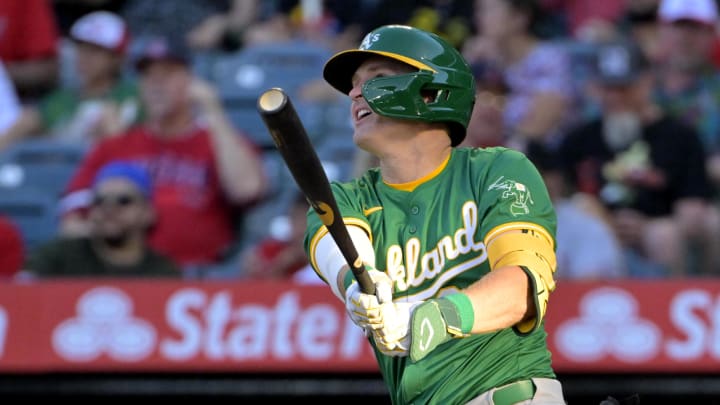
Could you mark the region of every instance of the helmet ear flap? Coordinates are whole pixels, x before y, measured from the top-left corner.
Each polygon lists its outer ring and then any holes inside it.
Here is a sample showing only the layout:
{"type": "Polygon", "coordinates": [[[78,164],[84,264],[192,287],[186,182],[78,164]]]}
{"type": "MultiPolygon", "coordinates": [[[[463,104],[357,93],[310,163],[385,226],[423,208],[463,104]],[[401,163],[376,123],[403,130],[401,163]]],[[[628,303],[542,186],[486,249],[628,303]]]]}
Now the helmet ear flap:
{"type": "Polygon", "coordinates": [[[471,77],[464,82],[460,80],[455,80],[459,83],[468,85],[457,85],[440,81],[437,73],[426,71],[419,71],[401,75],[379,77],[367,81],[362,88],[362,94],[370,107],[377,114],[393,118],[427,122],[447,123],[452,146],[456,146],[462,142],[466,133],[466,123],[469,119],[475,100],[474,82],[471,77]]]}
{"type": "Polygon", "coordinates": [[[431,72],[421,71],[408,74],[380,77],[369,80],[362,86],[362,93],[371,109],[377,114],[388,117],[421,121],[428,121],[428,115],[430,111],[427,103],[423,96],[427,84],[431,82],[433,77],[431,72]]]}

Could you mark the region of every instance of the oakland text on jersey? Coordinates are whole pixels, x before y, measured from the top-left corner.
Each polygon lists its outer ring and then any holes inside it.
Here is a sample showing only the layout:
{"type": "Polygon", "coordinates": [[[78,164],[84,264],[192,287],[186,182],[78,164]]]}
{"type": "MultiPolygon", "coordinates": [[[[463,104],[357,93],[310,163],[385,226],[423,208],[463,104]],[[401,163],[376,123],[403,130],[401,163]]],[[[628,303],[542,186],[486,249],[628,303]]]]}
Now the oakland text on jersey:
{"type": "Polygon", "coordinates": [[[483,242],[474,240],[478,226],[478,207],[474,201],[466,201],[463,206],[461,212],[463,225],[452,234],[441,238],[433,249],[421,254],[420,249],[423,243],[417,238],[410,238],[405,244],[404,248],[397,244],[390,245],[387,250],[386,257],[386,263],[387,273],[393,281],[396,291],[405,291],[411,287],[419,287],[428,280],[437,278],[429,287],[409,297],[415,299],[427,299],[431,297],[449,280],[461,273],[477,266],[487,259],[487,253],[483,242]],[[454,260],[461,256],[469,254],[468,260],[459,262],[450,268],[445,269],[448,260],[454,260]]]}

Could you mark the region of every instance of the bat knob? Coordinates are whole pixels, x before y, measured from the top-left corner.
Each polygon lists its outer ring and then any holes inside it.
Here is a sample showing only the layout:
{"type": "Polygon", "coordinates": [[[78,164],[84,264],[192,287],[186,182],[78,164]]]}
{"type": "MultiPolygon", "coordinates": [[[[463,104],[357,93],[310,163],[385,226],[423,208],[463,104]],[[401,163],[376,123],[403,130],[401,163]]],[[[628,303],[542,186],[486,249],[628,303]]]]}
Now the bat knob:
{"type": "Polygon", "coordinates": [[[288,98],[286,94],[282,89],[278,88],[271,88],[263,93],[258,100],[258,106],[260,110],[266,113],[273,113],[278,111],[282,109],[287,102],[288,98]]]}

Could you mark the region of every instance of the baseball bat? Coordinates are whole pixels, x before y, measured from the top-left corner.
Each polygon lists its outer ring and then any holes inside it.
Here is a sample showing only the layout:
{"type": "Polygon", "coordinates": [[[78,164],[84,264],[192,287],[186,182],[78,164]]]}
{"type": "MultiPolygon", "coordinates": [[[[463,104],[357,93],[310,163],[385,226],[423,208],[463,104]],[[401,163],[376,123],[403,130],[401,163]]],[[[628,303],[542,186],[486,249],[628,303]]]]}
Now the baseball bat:
{"type": "Polygon", "coordinates": [[[375,295],[375,286],[365,269],[344,223],[325,172],[302,123],[288,95],[280,88],[271,88],[259,96],[257,106],[258,110],[276,146],[300,189],[313,209],[327,229],[342,253],[363,293],[375,295]]]}

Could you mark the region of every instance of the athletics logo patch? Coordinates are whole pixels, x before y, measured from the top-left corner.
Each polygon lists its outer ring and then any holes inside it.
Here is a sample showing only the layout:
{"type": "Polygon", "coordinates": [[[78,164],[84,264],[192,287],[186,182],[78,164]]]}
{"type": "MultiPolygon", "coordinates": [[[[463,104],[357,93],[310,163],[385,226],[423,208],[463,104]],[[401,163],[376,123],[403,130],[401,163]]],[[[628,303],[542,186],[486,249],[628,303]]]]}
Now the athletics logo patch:
{"type": "Polygon", "coordinates": [[[378,41],[381,34],[377,33],[370,33],[365,36],[362,41],[361,44],[358,49],[361,50],[366,50],[370,48],[374,42],[378,41]]]}
{"type": "Polygon", "coordinates": [[[502,190],[503,192],[501,197],[504,199],[513,199],[513,200],[510,206],[510,211],[513,216],[523,215],[529,213],[529,206],[534,204],[530,191],[524,184],[508,179],[504,179],[504,176],[501,176],[492,184],[488,187],[488,191],[497,190],[502,190]]]}

